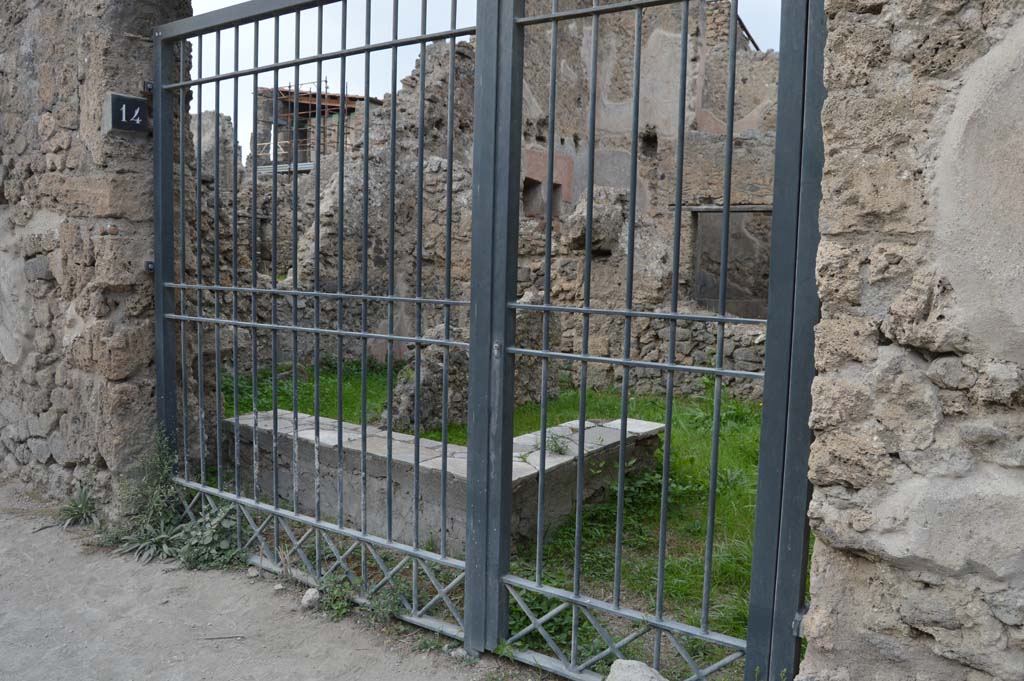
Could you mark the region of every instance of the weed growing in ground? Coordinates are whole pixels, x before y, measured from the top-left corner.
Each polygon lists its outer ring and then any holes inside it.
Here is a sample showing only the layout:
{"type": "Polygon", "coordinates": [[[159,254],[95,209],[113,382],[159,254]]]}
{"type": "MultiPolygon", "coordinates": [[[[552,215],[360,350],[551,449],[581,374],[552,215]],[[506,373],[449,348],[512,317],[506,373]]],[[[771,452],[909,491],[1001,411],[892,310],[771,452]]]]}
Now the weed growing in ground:
{"type": "Polygon", "coordinates": [[[405,590],[402,584],[389,584],[381,589],[369,599],[364,608],[368,620],[375,625],[382,626],[388,624],[404,611],[405,590]]]}
{"type": "Polygon", "coordinates": [[[444,652],[448,644],[448,640],[435,633],[426,633],[421,636],[414,646],[415,652],[444,652]]]}
{"type": "Polygon", "coordinates": [[[121,522],[101,528],[97,535],[100,545],[116,548],[116,554],[131,555],[141,562],[177,559],[188,569],[212,569],[225,568],[239,563],[243,555],[236,549],[236,520],[232,507],[226,507],[220,510],[208,509],[193,520],[182,523],[183,507],[180,495],[182,490],[174,483],[175,453],[168,439],[160,434],[153,450],[139,460],[135,468],[120,487],[124,518],[121,522]]]}
{"type": "Polygon", "coordinates": [[[91,525],[99,523],[96,501],[85,487],[80,486],[66,504],[60,508],[58,518],[64,529],[77,525],[91,525]]]}
{"type": "Polygon", "coordinates": [[[332,574],[323,578],[320,585],[321,597],[319,605],[320,610],[326,613],[330,619],[335,620],[343,619],[351,613],[355,606],[353,599],[353,590],[351,584],[345,577],[332,574]]]}
{"type": "Polygon", "coordinates": [[[198,570],[213,569],[223,569],[240,563],[243,555],[237,550],[235,535],[236,521],[231,507],[226,507],[218,511],[211,509],[205,511],[194,520],[179,527],[179,546],[174,552],[185,568],[198,570]]]}
{"type": "Polygon", "coordinates": [[[140,459],[135,470],[130,473],[127,480],[122,484],[121,499],[125,514],[136,528],[158,528],[162,525],[175,525],[180,522],[182,511],[179,499],[180,489],[173,482],[175,458],[175,453],[167,437],[162,434],[158,436],[155,448],[150,454],[140,459]]]}
{"type": "Polygon", "coordinates": [[[121,555],[131,554],[137,560],[145,564],[155,560],[170,560],[176,556],[183,532],[183,526],[169,525],[162,520],[158,526],[146,525],[139,526],[133,531],[118,538],[118,547],[114,553],[121,555]]]}
{"type": "Polygon", "coordinates": [[[99,545],[115,549],[117,554],[130,555],[145,563],[155,560],[168,560],[176,557],[181,545],[184,525],[180,525],[183,509],[179,496],[180,490],[173,481],[175,454],[168,439],[160,433],[153,449],[139,460],[122,482],[120,488],[120,499],[123,511],[123,520],[101,527],[97,535],[99,545]]]}
{"type": "Polygon", "coordinates": [[[514,655],[515,649],[513,645],[509,644],[505,641],[501,641],[494,650],[495,656],[503,657],[510,660],[514,660],[514,655]]]}

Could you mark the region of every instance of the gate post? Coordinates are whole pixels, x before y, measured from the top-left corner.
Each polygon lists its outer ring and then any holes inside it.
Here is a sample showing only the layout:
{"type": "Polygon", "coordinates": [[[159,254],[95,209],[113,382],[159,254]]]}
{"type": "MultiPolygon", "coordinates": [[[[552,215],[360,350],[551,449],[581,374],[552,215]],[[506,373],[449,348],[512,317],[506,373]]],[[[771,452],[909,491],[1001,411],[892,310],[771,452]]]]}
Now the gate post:
{"type": "Polygon", "coordinates": [[[472,259],[469,384],[465,640],[466,649],[474,653],[494,649],[507,633],[507,596],[502,581],[509,568],[512,427],[515,398],[513,360],[506,350],[515,342],[515,315],[508,305],[516,300],[517,276],[522,90],[523,29],[515,21],[522,14],[523,0],[477,0],[477,44],[476,48],[473,176],[472,259]]]}
{"type": "Polygon", "coordinates": [[[808,478],[808,458],[812,436],[809,425],[814,364],[814,328],[820,316],[815,274],[819,230],[818,217],[824,156],[821,117],[825,96],[823,59],[827,33],[824,0],[804,0],[782,3],[778,119],[766,365],[745,677],[746,681],[789,681],[796,676],[801,656],[799,627],[804,607],[809,534],[807,516],[811,488],[808,478]]]}
{"type": "MultiPolygon", "coordinates": [[[[165,40],[159,29],[154,31],[155,63],[153,98],[154,176],[154,259],[155,331],[155,356],[157,387],[157,420],[169,444],[174,448],[177,438],[176,367],[174,350],[176,339],[174,322],[165,317],[175,311],[173,290],[164,285],[174,279],[174,222],[172,94],[162,88],[176,62],[173,43],[165,40]]],[[[176,97],[184,96],[178,90],[176,97]]]]}

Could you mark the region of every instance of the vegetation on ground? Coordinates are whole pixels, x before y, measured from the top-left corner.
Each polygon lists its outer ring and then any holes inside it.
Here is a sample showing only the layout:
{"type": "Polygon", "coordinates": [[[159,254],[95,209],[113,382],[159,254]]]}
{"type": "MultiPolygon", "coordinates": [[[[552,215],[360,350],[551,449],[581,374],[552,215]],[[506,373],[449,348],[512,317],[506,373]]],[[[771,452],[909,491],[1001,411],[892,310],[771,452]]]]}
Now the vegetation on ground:
{"type": "MultiPolygon", "coordinates": [[[[361,363],[347,361],[342,368],[343,407],[341,420],[357,423],[362,421],[361,392],[361,363]]],[[[367,417],[371,423],[376,421],[385,410],[387,398],[387,367],[371,360],[368,364],[367,379],[367,417]]],[[[338,365],[332,360],[326,359],[321,363],[319,399],[320,415],[330,418],[338,418],[338,365]]],[[[297,402],[299,413],[315,414],[316,396],[315,376],[312,368],[299,367],[297,402]]],[[[290,363],[278,363],[277,404],[281,410],[291,410],[293,405],[293,381],[290,363]]],[[[274,380],[271,371],[266,368],[260,372],[255,385],[258,411],[272,410],[274,380]]],[[[249,413],[253,411],[253,383],[251,375],[247,373],[238,375],[238,413],[249,413]]],[[[226,371],[223,377],[224,414],[230,417],[234,412],[234,375],[226,371]]],[[[396,368],[394,373],[397,378],[400,369],[396,368]]]]}
{"type": "Polygon", "coordinates": [[[411,593],[408,585],[402,578],[394,577],[364,600],[359,600],[359,592],[346,575],[331,573],[320,580],[319,589],[321,596],[318,609],[333,620],[339,620],[358,612],[370,623],[378,627],[384,627],[392,623],[404,612],[411,593]]]}
{"type": "Polygon", "coordinates": [[[185,511],[183,489],[174,483],[175,454],[166,437],[160,435],[150,453],[139,460],[137,466],[121,484],[120,495],[122,518],[117,522],[101,527],[98,536],[99,544],[115,549],[117,554],[130,555],[144,564],[154,560],[179,560],[187,569],[214,569],[227,567],[240,562],[243,556],[237,549],[234,508],[226,505],[220,510],[208,508],[189,520],[185,511]]]}
{"type": "Polygon", "coordinates": [[[89,525],[98,524],[99,520],[96,502],[87,488],[80,486],[68,501],[59,509],[58,518],[64,529],[77,525],[89,525]]]}
{"type": "Polygon", "coordinates": [[[122,555],[131,555],[137,560],[145,564],[155,560],[165,561],[175,559],[182,529],[180,525],[170,525],[162,521],[159,525],[140,524],[129,527],[113,545],[117,546],[115,553],[122,555]]]}
{"type": "Polygon", "coordinates": [[[354,599],[354,591],[348,579],[336,574],[330,574],[322,579],[320,585],[321,599],[319,603],[320,610],[324,612],[333,620],[339,620],[349,615],[356,606],[354,599]]]}
{"type": "Polygon", "coordinates": [[[198,515],[195,519],[181,525],[178,532],[174,555],[186,568],[195,570],[216,569],[223,569],[242,562],[243,554],[237,549],[236,526],[236,510],[231,505],[225,505],[218,510],[208,509],[198,515]]]}
{"type": "Polygon", "coordinates": [[[410,593],[408,586],[401,580],[393,578],[390,583],[384,586],[369,598],[363,607],[368,620],[375,625],[382,626],[390,623],[405,611],[404,601],[408,600],[410,593]]]}

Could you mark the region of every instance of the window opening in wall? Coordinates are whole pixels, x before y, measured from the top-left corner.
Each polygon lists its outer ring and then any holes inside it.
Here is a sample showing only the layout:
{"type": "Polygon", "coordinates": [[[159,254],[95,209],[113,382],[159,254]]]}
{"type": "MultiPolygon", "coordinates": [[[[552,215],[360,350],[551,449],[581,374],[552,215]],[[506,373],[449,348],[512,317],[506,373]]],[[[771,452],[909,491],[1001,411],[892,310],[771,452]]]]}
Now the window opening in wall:
{"type": "MultiPolygon", "coordinates": [[[[534,218],[542,218],[546,217],[547,204],[545,182],[527,176],[523,181],[522,194],[523,206],[525,215],[534,218]]],[[[562,200],[562,186],[558,183],[552,183],[552,215],[558,217],[562,200]]]]}

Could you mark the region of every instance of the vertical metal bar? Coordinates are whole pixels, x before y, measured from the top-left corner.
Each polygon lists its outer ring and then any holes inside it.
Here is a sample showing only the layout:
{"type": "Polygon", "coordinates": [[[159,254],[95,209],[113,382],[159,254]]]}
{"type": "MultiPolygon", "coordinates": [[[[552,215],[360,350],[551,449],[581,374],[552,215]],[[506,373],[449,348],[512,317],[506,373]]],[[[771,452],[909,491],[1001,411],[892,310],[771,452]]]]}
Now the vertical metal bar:
{"type": "Polygon", "coordinates": [[[824,55],[827,36],[827,22],[823,0],[812,0],[809,5],[805,100],[803,158],[800,191],[799,231],[795,281],[794,318],[789,407],[787,417],[787,448],[783,482],[779,540],[778,573],[776,578],[771,671],[776,678],[795,678],[801,658],[801,639],[797,617],[804,612],[807,568],[809,553],[809,529],[807,515],[812,490],[808,477],[808,461],[812,435],[809,425],[811,402],[811,387],[815,373],[814,358],[815,328],[820,319],[820,306],[816,278],[816,258],[819,242],[819,208],[822,197],[821,184],[824,161],[824,146],[821,116],[826,96],[824,81],[824,55]]]}
{"type": "MultiPolygon", "coordinates": [[[[298,124],[300,116],[299,94],[300,84],[300,69],[297,64],[294,68],[293,86],[291,160],[292,170],[292,223],[291,227],[292,237],[291,247],[292,255],[292,288],[298,291],[299,281],[298,256],[298,168],[299,160],[298,137],[298,124]]],[[[299,337],[296,328],[298,324],[298,296],[291,296],[290,301],[292,312],[291,317],[292,329],[292,358],[291,367],[292,389],[292,510],[298,512],[299,479],[298,432],[298,390],[299,358],[298,351],[299,337]]],[[[295,12],[294,55],[297,60],[300,55],[301,25],[301,12],[295,12]]]]}
{"type": "MultiPolygon", "coordinates": [[[[183,90],[176,90],[173,95],[161,86],[169,82],[175,58],[174,44],[163,40],[159,30],[154,32],[155,59],[154,76],[155,82],[153,107],[155,203],[154,214],[154,258],[155,324],[155,352],[157,387],[157,405],[159,426],[169,446],[177,448],[178,442],[175,349],[176,340],[174,323],[165,316],[173,312],[175,304],[173,290],[165,285],[174,279],[174,193],[173,188],[174,170],[172,97],[176,96],[183,101],[183,90]]],[[[183,178],[184,166],[183,156],[179,158],[179,167],[183,178]]],[[[183,50],[180,62],[185,63],[183,50]]],[[[187,423],[187,411],[182,418],[187,423]]]]}
{"type": "MultiPolygon", "coordinates": [[[[643,35],[643,10],[639,8],[635,10],[635,26],[633,67],[631,148],[630,165],[630,188],[627,229],[627,267],[625,287],[625,309],[631,312],[633,308],[633,283],[634,275],[636,210],[640,84],[641,60],[643,35]]],[[[630,370],[629,365],[624,365],[622,375],[619,448],[617,480],[616,529],[614,556],[613,604],[619,608],[621,596],[622,552],[624,511],[627,425],[629,398],[630,370]]],[[[626,315],[623,320],[624,327],[623,342],[623,359],[629,361],[631,353],[632,316],[626,315]]]]}
{"type": "MultiPolygon", "coordinates": [[[[599,17],[595,13],[592,17],[591,34],[590,86],[588,109],[587,175],[585,223],[585,242],[583,284],[583,308],[590,308],[592,258],[595,167],[598,49],[599,33],[599,17]]],[[[586,470],[585,463],[585,440],[579,437],[576,461],[575,518],[573,573],[573,594],[579,597],[581,589],[584,479],[586,470]]],[[[578,432],[585,433],[586,424],[588,365],[584,360],[580,368],[578,432]]],[[[571,665],[575,667],[579,660],[578,640],[580,617],[579,607],[574,604],[572,608],[572,620],[570,657],[571,665]]],[[[589,352],[590,315],[584,312],[582,321],[581,352],[585,357],[589,352]]],[[[593,6],[598,7],[598,0],[593,0],[593,6]]]]}
{"type": "MultiPolygon", "coordinates": [[[[453,181],[454,143],[454,112],[456,37],[451,37],[449,44],[449,63],[446,118],[447,141],[446,152],[447,164],[446,173],[445,269],[444,299],[449,302],[452,296],[451,275],[452,271],[453,181]]],[[[450,347],[446,344],[443,349],[442,409],[441,498],[441,528],[440,549],[441,555],[447,557],[447,535],[448,439],[450,368],[450,347]]],[[[447,343],[451,338],[451,303],[444,305],[444,338],[447,343]]],[[[457,0],[451,0],[450,27],[455,30],[457,23],[457,0]]]]}
{"type": "MultiPolygon", "coordinates": [[[[337,231],[338,247],[336,292],[340,294],[344,289],[344,244],[345,210],[345,152],[346,130],[348,113],[347,104],[346,56],[340,58],[340,68],[341,108],[339,113],[338,154],[338,194],[337,231]]],[[[344,394],[343,386],[345,357],[343,336],[339,334],[336,340],[337,366],[337,403],[338,407],[337,460],[337,523],[339,527],[344,527],[344,394]]],[[[343,51],[347,45],[347,14],[348,2],[343,2],[341,8],[341,44],[343,51]]],[[[336,330],[341,331],[344,324],[344,300],[339,296],[337,303],[336,330]]]]}
{"type": "Polygon", "coordinates": [[[813,367],[814,328],[819,310],[814,274],[818,235],[818,210],[824,153],[820,117],[824,99],[823,62],[826,27],[823,0],[784,5],[782,17],[775,200],[773,216],[764,409],[762,425],[746,673],[747,681],[763,678],[793,679],[799,669],[800,643],[794,620],[803,607],[808,543],[806,513],[809,496],[807,463],[811,434],[807,425],[813,367]]]}
{"type": "MultiPolygon", "coordinates": [[[[271,217],[271,289],[276,292],[278,273],[277,253],[278,245],[278,188],[279,156],[279,104],[280,94],[278,65],[280,61],[280,17],[275,15],[274,20],[273,74],[272,115],[272,144],[271,173],[272,180],[271,217]]],[[[278,296],[272,291],[271,296],[271,369],[272,401],[272,440],[271,444],[273,505],[276,509],[279,505],[279,472],[278,449],[279,429],[278,396],[278,372],[277,365],[278,357],[277,308],[278,296]]],[[[273,521],[273,548],[276,558],[279,553],[279,520],[275,514],[273,521]]]]}
{"type": "MultiPolygon", "coordinates": [[[[388,294],[387,313],[388,335],[393,336],[395,332],[395,302],[389,298],[394,296],[396,291],[395,270],[396,175],[397,123],[397,47],[391,47],[391,84],[389,146],[389,211],[388,234],[388,294]]],[[[386,536],[389,542],[392,538],[393,526],[393,447],[394,388],[394,341],[390,339],[387,343],[387,409],[386,428],[387,432],[386,459],[386,536]]],[[[392,39],[398,41],[398,19],[399,5],[398,0],[394,0],[392,7],[392,39]]]]}
{"type": "MultiPolygon", "coordinates": [[[[422,308],[423,286],[422,266],[423,260],[424,164],[424,149],[427,61],[426,42],[420,42],[420,48],[418,117],[417,121],[417,190],[415,256],[416,338],[423,338],[422,308]]],[[[413,544],[416,549],[420,546],[420,508],[421,407],[422,345],[417,341],[414,352],[414,442],[413,493],[413,544]]],[[[412,584],[412,604],[414,613],[418,608],[418,585],[419,563],[415,555],[412,561],[413,565],[412,584]]],[[[425,36],[427,23],[427,0],[421,0],[421,15],[420,34],[425,36]]]]}
{"type": "MultiPolygon", "coordinates": [[[[323,62],[319,59],[316,63],[317,78],[316,91],[316,114],[314,178],[314,291],[319,294],[321,290],[320,255],[321,251],[321,228],[320,219],[321,197],[322,94],[323,62]]],[[[321,333],[313,333],[314,351],[313,365],[314,372],[314,516],[318,522],[321,518],[321,506],[320,401],[321,379],[320,373],[321,351],[320,342],[321,333]]],[[[317,56],[323,55],[323,4],[317,7],[317,56]]],[[[321,576],[321,554],[320,529],[315,530],[315,566],[317,579],[321,576]]],[[[314,328],[319,331],[321,319],[321,300],[318,294],[314,299],[314,328]]]]}
{"type": "MultiPolygon", "coordinates": [[[[361,262],[361,291],[364,296],[361,302],[361,330],[363,335],[361,339],[361,509],[361,528],[364,535],[368,532],[367,448],[368,406],[367,402],[368,344],[368,302],[365,297],[369,292],[368,265],[369,233],[369,153],[371,52],[367,51],[364,55],[364,98],[363,153],[362,184],[363,184],[361,262]]],[[[371,1],[367,0],[365,7],[365,45],[371,45],[371,1]]],[[[367,559],[365,543],[361,547],[361,568],[363,592],[365,596],[367,585],[367,559]]]]}
{"type": "MultiPolygon", "coordinates": [[[[676,138],[676,177],[674,193],[673,238],[671,312],[677,314],[679,302],[682,221],[683,181],[684,176],[687,88],[687,69],[689,61],[689,24],[690,4],[688,0],[682,7],[681,42],[678,111],[676,138]]],[[[674,380],[676,372],[666,371],[666,392],[665,425],[662,461],[659,520],[657,575],[655,614],[659,620],[664,617],[665,571],[667,548],[667,533],[672,451],[672,431],[675,396],[674,380]]],[[[677,322],[673,319],[669,324],[668,365],[676,364],[677,322]]],[[[663,633],[659,630],[655,638],[654,659],[654,669],[660,669],[663,633]]]]}
{"type": "MultiPolygon", "coordinates": [[[[215,101],[214,110],[214,226],[213,249],[214,286],[220,286],[220,184],[220,115],[221,81],[216,81],[214,96],[215,101]]],[[[216,405],[215,409],[216,421],[215,425],[217,468],[217,490],[223,490],[223,469],[222,434],[223,402],[222,385],[221,324],[214,325],[215,365],[215,395],[216,405]]],[[[221,72],[221,31],[215,32],[215,75],[219,76],[221,72]]],[[[221,293],[218,289],[214,295],[214,317],[219,320],[221,316],[221,293]]]]}
{"type": "MultiPolygon", "coordinates": [[[[195,220],[197,284],[197,317],[204,317],[203,292],[202,187],[202,113],[203,85],[198,85],[197,90],[197,107],[195,152],[196,156],[195,201],[195,220]]],[[[206,474],[205,389],[204,382],[204,347],[202,322],[197,320],[196,325],[197,349],[196,347],[197,365],[198,440],[200,464],[200,480],[203,485],[207,485],[206,474]]],[[[197,77],[202,80],[203,70],[203,35],[198,40],[197,77]]]]}
{"type": "MultiPolygon", "coordinates": [[[[251,172],[252,191],[251,202],[251,239],[250,248],[251,270],[251,284],[253,291],[250,296],[250,317],[253,325],[250,331],[251,354],[252,408],[253,414],[252,451],[253,499],[261,500],[261,488],[259,466],[259,369],[259,341],[256,327],[258,302],[255,290],[259,286],[258,271],[259,256],[258,251],[259,231],[258,214],[258,201],[259,185],[258,181],[259,99],[259,76],[253,73],[252,113],[253,129],[249,161],[251,172]]],[[[254,31],[253,50],[253,67],[259,66],[259,22],[253,24],[254,31]]]]}
{"type": "MultiPolygon", "coordinates": [[[[191,89],[180,88],[177,90],[179,104],[178,125],[179,203],[179,226],[180,254],[179,277],[181,282],[187,281],[186,258],[187,245],[185,210],[186,181],[185,177],[186,161],[186,119],[188,112],[186,105],[186,93],[191,94],[191,89]]],[[[180,359],[182,406],[182,428],[181,453],[184,478],[190,481],[189,458],[189,414],[188,399],[189,385],[188,381],[189,375],[187,345],[187,324],[183,319],[180,324],[180,359]]],[[[191,54],[191,44],[187,41],[180,41],[179,46],[179,82],[186,82],[186,54],[191,54]]],[[[179,298],[181,315],[186,315],[186,292],[181,288],[179,298]]]]}
{"type": "Polygon", "coordinates": [[[477,53],[475,81],[471,319],[469,445],[467,500],[467,554],[465,644],[470,652],[495,648],[507,631],[507,594],[501,581],[509,566],[509,551],[513,408],[514,402],[513,360],[505,349],[515,342],[515,317],[509,305],[515,298],[518,231],[522,89],[523,29],[514,22],[523,11],[523,0],[477,0],[477,53]]]}
{"type": "Polygon", "coordinates": [[[769,670],[772,642],[784,465],[785,464],[793,335],[796,257],[799,219],[799,184],[802,171],[805,81],[806,72],[808,2],[793,2],[782,8],[780,42],[776,155],[771,238],[768,319],[766,339],[766,360],[758,470],[758,490],[755,512],[755,530],[747,641],[746,681],[759,681],[769,670]]]}
{"type": "MultiPolygon", "coordinates": [[[[738,16],[739,0],[733,0],[731,4],[729,35],[729,64],[725,155],[720,267],[718,301],[718,315],[724,317],[727,311],[729,241],[730,231],[734,127],[738,16]]],[[[708,506],[705,546],[701,617],[701,629],[705,632],[709,630],[710,603],[717,496],[717,485],[720,445],[723,378],[719,373],[715,377],[708,506]]],[[[716,346],[715,367],[720,371],[724,366],[724,339],[725,323],[720,321],[718,325],[716,346]]]]}
{"type": "MultiPolygon", "coordinates": [[[[236,75],[233,82],[232,129],[232,183],[232,289],[239,288],[238,259],[239,236],[238,232],[239,144],[238,136],[239,114],[239,79],[236,75]]],[[[233,492],[241,497],[241,444],[239,414],[239,384],[238,357],[239,327],[236,323],[232,328],[233,422],[234,450],[233,448],[234,481],[233,492]]],[[[234,28],[233,59],[233,71],[237,74],[240,62],[240,28],[236,24],[234,28]]],[[[242,547],[242,520],[240,507],[236,504],[235,511],[236,539],[236,548],[240,551],[242,547]]],[[[237,290],[232,290],[232,322],[239,322],[238,310],[239,294],[237,290]]]]}
{"type": "MultiPolygon", "coordinates": [[[[544,282],[543,305],[551,305],[551,273],[553,216],[555,196],[553,191],[555,122],[556,112],[558,65],[558,22],[553,20],[550,24],[549,91],[546,173],[544,282]]],[[[545,486],[547,463],[548,399],[549,360],[546,356],[541,359],[541,396],[540,409],[541,433],[538,476],[535,563],[535,582],[539,587],[542,583],[544,536],[545,486]]],[[[542,348],[545,353],[550,350],[550,313],[545,309],[542,315],[542,348]]],[[[558,12],[558,0],[551,0],[551,13],[558,12]]],[[[580,432],[580,438],[585,438],[585,432],[580,432]]]]}

